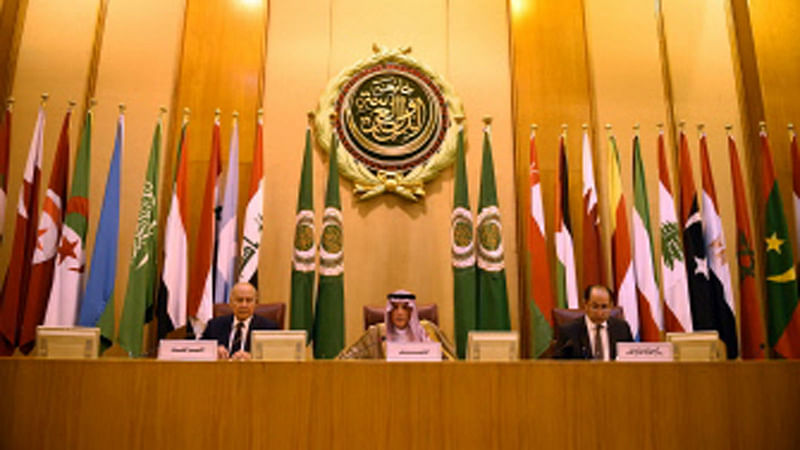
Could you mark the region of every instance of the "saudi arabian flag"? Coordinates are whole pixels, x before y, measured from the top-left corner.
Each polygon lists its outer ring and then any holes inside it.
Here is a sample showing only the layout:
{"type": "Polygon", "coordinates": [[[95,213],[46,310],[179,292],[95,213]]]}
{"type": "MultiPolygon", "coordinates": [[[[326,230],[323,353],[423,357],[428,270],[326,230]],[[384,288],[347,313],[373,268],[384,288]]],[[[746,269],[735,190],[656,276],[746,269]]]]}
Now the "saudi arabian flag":
{"type": "Polygon", "coordinates": [[[305,143],[297,205],[291,279],[290,326],[291,330],[306,330],[309,343],[314,320],[312,311],[316,264],[316,250],[314,242],[313,169],[311,138],[311,130],[308,126],[305,135],[305,143]]]}
{"type": "Polygon", "coordinates": [[[319,249],[320,253],[320,272],[314,319],[314,324],[312,332],[314,357],[318,359],[334,359],[344,346],[344,340],[343,235],[343,222],[339,190],[339,182],[337,150],[338,144],[335,136],[331,140],[329,164],[329,173],[319,249]]]}
{"type": "Polygon", "coordinates": [[[143,187],[133,244],[128,281],[118,336],[119,344],[134,358],[142,355],[143,326],[153,318],[153,307],[157,275],[157,248],[158,226],[157,189],[162,133],[162,122],[159,118],[153,136],[145,181],[143,187]]]}
{"type": "Polygon", "coordinates": [[[494,171],[493,166],[490,132],[491,118],[484,118],[485,125],[484,132],[482,165],[477,232],[478,246],[478,264],[477,277],[478,281],[477,318],[478,329],[485,330],[510,330],[510,323],[505,272],[504,267],[504,250],[502,238],[502,224],[498,204],[494,171]]]}

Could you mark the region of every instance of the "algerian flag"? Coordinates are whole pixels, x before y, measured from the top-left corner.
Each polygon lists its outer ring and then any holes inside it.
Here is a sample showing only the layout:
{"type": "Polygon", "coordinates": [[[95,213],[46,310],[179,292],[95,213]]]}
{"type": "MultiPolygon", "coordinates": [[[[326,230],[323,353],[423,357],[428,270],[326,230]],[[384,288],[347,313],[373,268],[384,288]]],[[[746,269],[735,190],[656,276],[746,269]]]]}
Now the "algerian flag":
{"type": "Polygon", "coordinates": [[[313,168],[311,138],[311,130],[309,126],[305,133],[305,146],[303,156],[296,213],[291,278],[290,329],[297,330],[306,330],[308,342],[310,342],[314,319],[312,310],[316,265],[316,256],[313,196],[313,168]]]}

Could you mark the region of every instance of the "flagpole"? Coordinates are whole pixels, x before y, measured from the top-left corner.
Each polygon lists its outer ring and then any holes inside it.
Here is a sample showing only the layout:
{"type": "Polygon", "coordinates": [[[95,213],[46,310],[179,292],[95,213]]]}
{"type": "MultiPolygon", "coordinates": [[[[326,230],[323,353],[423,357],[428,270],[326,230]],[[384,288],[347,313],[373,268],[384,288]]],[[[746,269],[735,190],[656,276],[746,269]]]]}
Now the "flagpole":
{"type": "Polygon", "coordinates": [[[6,101],[6,108],[8,112],[13,112],[13,106],[15,102],[15,101],[14,97],[8,97],[6,101]]]}

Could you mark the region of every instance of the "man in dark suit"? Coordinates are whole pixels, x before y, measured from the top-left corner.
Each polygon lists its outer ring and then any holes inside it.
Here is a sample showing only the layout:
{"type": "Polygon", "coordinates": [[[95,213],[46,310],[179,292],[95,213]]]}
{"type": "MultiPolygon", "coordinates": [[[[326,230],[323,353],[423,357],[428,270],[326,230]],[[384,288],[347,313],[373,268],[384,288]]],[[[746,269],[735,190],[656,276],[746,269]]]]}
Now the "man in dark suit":
{"type": "Polygon", "coordinates": [[[233,310],[233,314],[217,317],[209,321],[202,335],[202,339],[215,339],[218,343],[217,359],[250,360],[250,350],[251,334],[253,330],[263,330],[278,329],[278,325],[271,320],[261,316],[254,315],[257,298],[257,291],[252,284],[245,282],[235,284],[231,291],[229,304],[233,310]]]}
{"type": "Polygon", "coordinates": [[[600,285],[588,286],[584,294],[584,300],[585,316],[564,325],[559,329],[559,337],[555,347],[554,358],[573,359],[592,359],[610,361],[616,359],[616,343],[633,341],[631,331],[627,322],[610,316],[613,300],[612,294],[606,286],[600,285]]]}

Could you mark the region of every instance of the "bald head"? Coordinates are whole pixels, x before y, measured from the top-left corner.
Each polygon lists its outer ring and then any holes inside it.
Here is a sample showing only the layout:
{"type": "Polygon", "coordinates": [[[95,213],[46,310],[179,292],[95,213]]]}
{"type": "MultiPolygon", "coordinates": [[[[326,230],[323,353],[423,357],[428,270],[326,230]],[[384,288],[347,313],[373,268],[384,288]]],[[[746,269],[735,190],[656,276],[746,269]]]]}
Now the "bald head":
{"type": "Polygon", "coordinates": [[[230,305],[233,310],[234,314],[238,320],[245,320],[253,315],[258,296],[257,291],[253,285],[247,282],[240,282],[233,286],[230,296],[230,305]]]}

